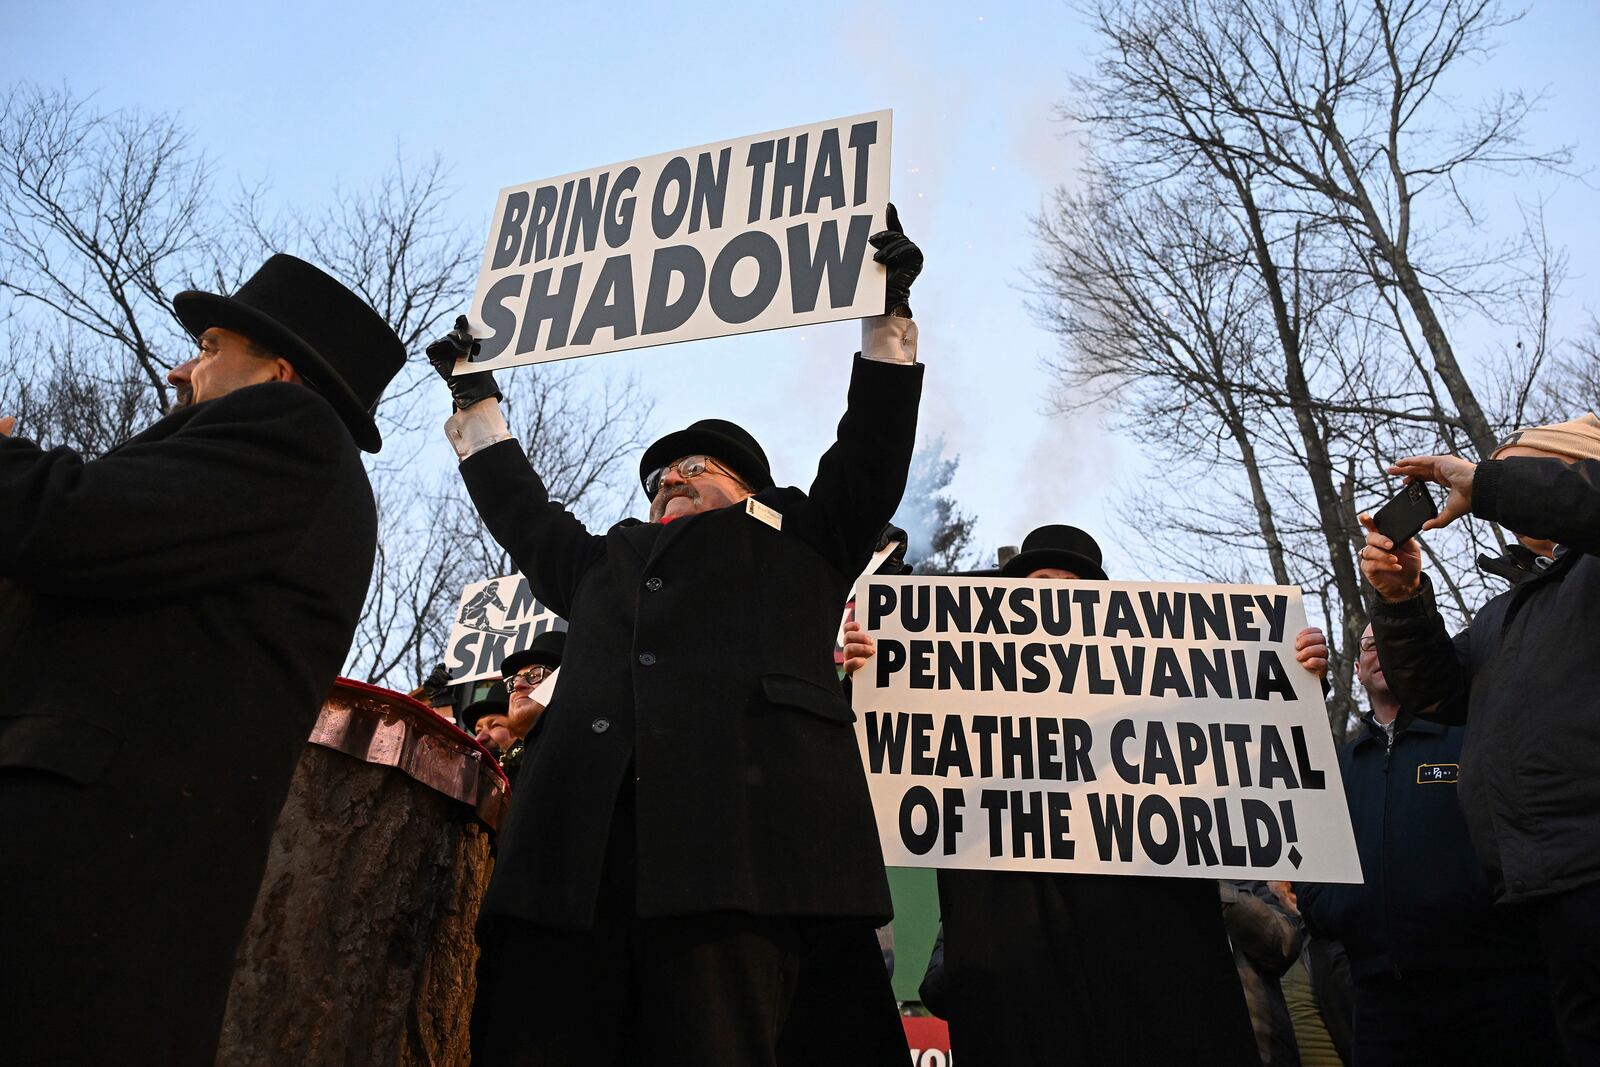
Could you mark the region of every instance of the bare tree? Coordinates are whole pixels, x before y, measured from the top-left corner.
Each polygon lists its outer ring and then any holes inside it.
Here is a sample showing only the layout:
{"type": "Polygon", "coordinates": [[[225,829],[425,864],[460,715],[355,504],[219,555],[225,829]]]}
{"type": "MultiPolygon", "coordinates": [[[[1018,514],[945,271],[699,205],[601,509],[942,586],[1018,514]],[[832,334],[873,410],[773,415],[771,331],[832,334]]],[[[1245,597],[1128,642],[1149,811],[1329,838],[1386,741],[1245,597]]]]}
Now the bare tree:
{"type": "MultiPolygon", "coordinates": [[[[1383,467],[1396,455],[1467,447],[1485,452],[1528,409],[1550,359],[1549,311],[1560,287],[1565,259],[1544,238],[1541,217],[1528,212],[1520,239],[1487,247],[1469,237],[1482,223],[1464,192],[1469,174],[1560,168],[1567,154],[1525,151],[1518,132],[1534,101],[1516,94],[1497,97],[1463,122],[1440,94],[1455,64],[1483,52],[1505,20],[1488,0],[1093,0],[1088,9],[1106,47],[1064,114],[1079,123],[1089,148],[1086,191],[1060,197],[1036,223],[1041,249],[1037,311],[1065,342],[1059,362],[1063,407],[1110,400],[1123,426],[1162,456],[1172,483],[1186,486],[1178,508],[1171,493],[1131,493],[1123,507],[1163,560],[1209,578],[1247,581],[1263,571],[1300,585],[1332,627],[1333,728],[1348,723],[1356,639],[1367,619],[1355,561],[1362,536],[1354,517],[1395,490],[1383,467]],[[1449,334],[1461,320],[1516,333],[1478,388],[1449,334]]],[[[1425,539],[1444,602],[1465,617],[1483,597],[1471,558],[1499,541],[1471,524],[1460,524],[1425,539]]]]}
{"type": "MultiPolygon", "coordinates": [[[[449,216],[448,170],[440,156],[410,167],[397,151],[393,164],[369,189],[336,189],[328,206],[319,211],[290,210],[273,213],[267,202],[267,189],[250,188],[233,209],[232,216],[252,241],[251,264],[270,251],[288,251],[323,267],[363,297],[395,331],[408,353],[419,355],[430,339],[445,331],[474,282],[480,234],[449,216]]],[[[386,439],[400,437],[429,423],[435,376],[424,360],[418,358],[388,388],[377,417],[386,439]]],[[[394,465],[405,465],[412,457],[407,453],[394,465]]],[[[226,274],[217,280],[226,288],[226,274]]]]}
{"type": "Polygon", "coordinates": [[[1585,332],[1565,346],[1555,358],[1552,373],[1544,379],[1533,410],[1524,424],[1533,424],[1571,419],[1585,412],[1600,413],[1600,319],[1591,317],[1585,332]]]}
{"type": "MultiPolygon", "coordinates": [[[[92,456],[106,452],[158,417],[172,402],[165,371],[188,355],[192,344],[170,310],[169,294],[190,286],[231,293],[270,252],[291,252],[321,266],[370,302],[415,355],[392,383],[377,413],[386,447],[368,462],[381,527],[368,600],[345,668],[348,674],[408,690],[440,656],[460,588],[468,581],[505,573],[511,566],[484,532],[446,461],[438,423],[447,411],[446,391],[419,351],[456,314],[472,289],[478,233],[450,215],[447,167],[437,158],[412,166],[397,152],[393,166],[369,188],[334,189],[322,208],[275,208],[268,187],[255,183],[232,205],[215,195],[212,167],[177,117],[99,108],[69,92],[22,85],[0,101],[0,311],[9,331],[8,367],[0,380],[0,413],[20,416],[18,432],[92,456]]],[[[606,379],[574,364],[521,370],[504,377],[515,428],[555,496],[597,523],[619,513],[652,406],[636,381],[606,379]]]]}
{"type": "Polygon", "coordinates": [[[1079,82],[1086,104],[1079,117],[1123,137],[1129,155],[1122,161],[1155,177],[1198,165],[1268,183],[1284,194],[1282,209],[1340,227],[1357,267],[1398,291],[1432,358],[1432,370],[1455,409],[1438,413],[1444,431],[1460,430],[1480,455],[1490,454],[1503,428],[1485,408],[1453,343],[1442,308],[1459,301],[1492,318],[1518,279],[1500,269],[1521,250],[1483,249],[1467,237],[1480,220],[1465,191],[1475,173],[1563,167],[1571,158],[1567,150],[1532,152],[1521,142],[1521,129],[1538,98],[1511,92],[1483,102],[1464,119],[1456,119],[1443,93],[1448,77],[1461,62],[1487,54],[1495,34],[1512,20],[1491,0],[1099,0],[1091,11],[1107,49],[1094,77],[1079,82]]]}
{"type": "Polygon", "coordinates": [[[1138,495],[1125,505],[1132,529],[1167,532],[1189,571],[1212,580],[1248,581],[1260,547],[1275,582],[1316,589],[1335,632],[1330,668],[1336,686],[1330,712],[1337,731],[1349,719],[1353,650],[1365,619],[1350,546],[1354,516],[1338,486],[1335,446],[1363,410],[1340,395],[1322,396],[1313,387],[1323,349],[1334,347],[1322,319],[1348,295],[1338,273],[1317,272],[1305,232],[1293,232],[1278,250],[1267,247],[1260,211],[1248,182],[1171,179],[1161,187],[1131,187],[1108,172],[1096,176],[1081,195],[1060,195],[1052,210],[1035,222],[1040,241],[1038,315],[1065,340],[1057,401],[1063,411],[1110,398],[1122,414],[1121,425],[1163,457],[1165,492],[1138,495]],[[1297,494],[1278,489],[1285,475],[1292,474],[1297,494]],[[1246,492],[1233,491],[1233,473],[1243,474],[1246,492]],[[1175,495],[1174,485],[1198,487],[1175,495]]]}
{"type": "Polygon", "coordinates": [[[19,358],[9,372],[0,377],[0,413],[17,417],[18,432],[45,447],[67,446],[87,457],[97,457],[129,437],[150,420],[151,392],[147,381],[119,360],[101,355],[81,355],[75,346],[75,336],[69,333],[65,341],[57,341],[41,331],[13,328],[8,339],[8,350],[19,358]]]}
{"type": "Polygon", "coordinates": [[[208,257],[218,238],[210,201],[211,167],[174,118],[131,111],[103,111],[65,91],[22,85],[8,91],[0,108],[0,290],[29,310],[44,310],[54,333],[80,357],[92,350],[106,361],[100,373],[123,380],[136,375],[151,391],[145,410],[152,415],[166,408],[171,399],[164,375],[183,334],[171,312],[167,295],[208,272],[208,257]]]}

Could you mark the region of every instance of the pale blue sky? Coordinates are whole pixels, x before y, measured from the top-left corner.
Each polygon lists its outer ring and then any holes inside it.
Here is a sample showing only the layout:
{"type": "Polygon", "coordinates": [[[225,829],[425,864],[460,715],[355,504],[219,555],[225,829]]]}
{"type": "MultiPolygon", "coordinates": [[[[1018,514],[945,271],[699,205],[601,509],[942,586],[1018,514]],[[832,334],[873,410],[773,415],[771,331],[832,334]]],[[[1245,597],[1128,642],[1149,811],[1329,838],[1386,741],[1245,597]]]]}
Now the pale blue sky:
{"type": "MultiPolygon", "coordinates": [[[[979,538],[988,547],[1015,540],[1040,521],[1074,521],[1104,535],[1112,570],[1132,577],[1115,545],[1108,505],[1119,483],[1146,474],[1138,457],[1108,440],[1091,416],[1052,420],[1042,414],[1049,382],[1039,363],[1055,346],[1024,310],[1022,273],[1033,253],[1027,219],[1057,182],[1071,179],[1073,155],[1050,116],[1070,73],[1084,69],[1090,40],[1066,4],[710,3],[666,5],[213,3],[57,2],[0,7],[0,37],[8,42],[4,81],[21,78],[97,93],[100,104],[179,112],[228,181],[270,179],[276,197],[315,208],[335,184],[362,185],[382,174],[399,150],[412,159],[442,152],[454,160],[455,209],[465,224],[483,230],[499,187],[686,146],[886,107],[895,109],[892,191],[908,230],[927,250],[928,269],[914,292],[928,382],[921,423],[962,457],[954,494],[980,517],[979,538]]],[[[842,411],[854,322],[596,357],[598,366],[637,373],[657,399],[658,430],[712,414],[737,419],[763,439],[779,480],[805,484],[842,411]]],[[[1473,75],[1481,85],[1548,86],[1551,104],[1529,132],[1533,143],[1577,142],[1580,167],[1594,165],[1593,56],[1600,39],[1600,3],[1538,3],[1491,66],[1473,75]]],[[[1569,245],[1574,267],[1565,322],[1600,304],[1588,295],[1600,270],[1595,191],[1572,184],[1548,205],[1552,234],[1569,245]]],[[[1483,204],[1492,214],[1513,213],[1520,187],[1508,185],[1483,204]]]]}

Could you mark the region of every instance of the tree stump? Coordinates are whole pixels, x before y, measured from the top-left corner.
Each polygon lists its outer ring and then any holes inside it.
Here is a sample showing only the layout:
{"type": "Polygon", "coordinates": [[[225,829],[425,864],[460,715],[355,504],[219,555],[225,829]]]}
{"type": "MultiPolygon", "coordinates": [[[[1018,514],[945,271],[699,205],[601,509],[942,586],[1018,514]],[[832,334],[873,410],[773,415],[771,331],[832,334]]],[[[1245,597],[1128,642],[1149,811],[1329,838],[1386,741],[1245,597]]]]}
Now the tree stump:
{"type": "MultiPolygon", "coordinates": [[[[239,949],[217,1062],[224,1067],[280,1067],[284,1064],[351,1067],[452,1067],[469,1063],[468,1027],[475,990],[476,946],[472,932],[491,867],[489,833],[472,806],[424,784],[373,744],[374,763],[315,743],[307,745],[276,829],[266,873],[244,941],[239,949]]],[[[407,730],[407,749],[416,749],[416,729],[393,710],[405,698],[393,693],[386,711],[390,737],[407,730]]],[[[442,734],[428,726],[431,764],[438,766],[442,734]]]]}

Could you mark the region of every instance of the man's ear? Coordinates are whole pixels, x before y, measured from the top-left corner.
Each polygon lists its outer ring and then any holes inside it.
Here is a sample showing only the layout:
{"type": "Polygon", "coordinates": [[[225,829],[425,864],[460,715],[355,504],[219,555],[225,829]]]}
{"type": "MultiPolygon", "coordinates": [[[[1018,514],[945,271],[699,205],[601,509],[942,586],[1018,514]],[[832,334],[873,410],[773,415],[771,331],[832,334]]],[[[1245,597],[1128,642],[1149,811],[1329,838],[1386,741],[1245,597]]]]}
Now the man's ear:
{"type": "Polygon", "coordinates": [[[277,357],[274,361],[274,380],[281,381],[286,381],[299,384],[305,384],[303,379],[293,365],[281,357],[277,357]]]}

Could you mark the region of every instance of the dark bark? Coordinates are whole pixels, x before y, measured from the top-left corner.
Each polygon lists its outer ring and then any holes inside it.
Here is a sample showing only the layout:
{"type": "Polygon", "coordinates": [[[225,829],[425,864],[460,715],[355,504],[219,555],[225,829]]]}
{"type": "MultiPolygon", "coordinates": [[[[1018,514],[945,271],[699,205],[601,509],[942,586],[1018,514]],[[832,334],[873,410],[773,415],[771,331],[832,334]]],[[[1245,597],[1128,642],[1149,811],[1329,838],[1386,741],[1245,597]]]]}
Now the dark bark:
{"type": "Polygon", "coordinates": [[[475,989],[476,946],[472,932],[491,867],[488,832],[470,808],[389,768],[364,763],[336,751],[308,744],[277,827],[266,873],[246,937],[239,951],[217,1062],[225,1067],[429,1065],[467,1065],[469,1020],[475,989]]]}
{"type": "MultiPolygon", "coordinates": [[[[1354,518],[1334,482],[1334,469],[1323,430],[1316,418],[1312,394],[1303,363],[1298,316],[1292,315],[1279,268],[1271,254],[1261,214],[1248,180],[1229,165],[1222,172],[1233,182],[1247,221],[1250,243],[1270,305],[1284,360],[1284,384],[1305,451],[1305,470],[1310,481],[1342,613],[1339,621],[1342,632],[1331,636],[1346,650],[1356,647],[1365,622],[1360,583],[1348,545],[1354,518]]],[[[1330,721],[1336,737],[1343,737],[1350,706],[1347,689],[1330,702],[1330,721]]]]}

